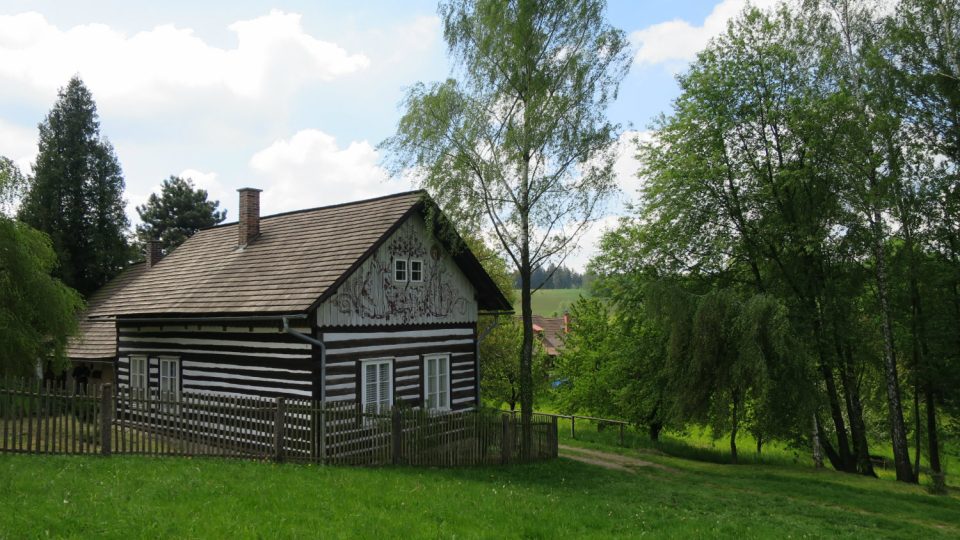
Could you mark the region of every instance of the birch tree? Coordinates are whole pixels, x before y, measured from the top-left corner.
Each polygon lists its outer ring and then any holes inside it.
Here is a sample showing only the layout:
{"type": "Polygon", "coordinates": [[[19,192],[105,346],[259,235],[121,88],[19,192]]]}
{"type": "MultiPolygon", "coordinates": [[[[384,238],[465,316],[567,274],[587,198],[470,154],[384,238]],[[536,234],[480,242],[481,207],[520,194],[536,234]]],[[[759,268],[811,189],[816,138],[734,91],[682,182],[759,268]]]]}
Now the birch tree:
{"type": "Polygon", "coordinates": [[[552,261],[559,266],[577,244],[578,238],[603,209],[605,199],[616,189],[613,169],[619,126],[607,120],[606,113],[631,62],[626,35],[606,22],[604,0],[511,0],[448,0],[439,7],[448,51],[455,65],[451,78],[442,82],[414,85],[403,102],[404,112],[395,135],[380,145],[388,151],[389,166],[396,173],[411,169],[422,175],[422,183],[453,220],[475,230],[487,230],[519,273],[523,333],[520,363],[522,450],[526,456],[531,447],[533,329],[531,303],[531,270],[552,261]]]}

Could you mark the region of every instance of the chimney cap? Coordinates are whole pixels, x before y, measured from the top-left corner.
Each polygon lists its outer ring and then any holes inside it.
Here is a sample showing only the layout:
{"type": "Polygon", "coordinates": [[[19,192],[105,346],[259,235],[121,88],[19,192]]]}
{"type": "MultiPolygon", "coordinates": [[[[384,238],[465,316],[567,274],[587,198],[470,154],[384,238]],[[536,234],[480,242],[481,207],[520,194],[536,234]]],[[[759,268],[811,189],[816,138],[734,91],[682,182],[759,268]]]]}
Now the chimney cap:
{"type": "Polygon", "coordinates": [[[245,192],[250,191],[256,192],[260,192],[264,191],[261,189],[250,187],[244,187],[242,188],[238,188],[237,191],[240,192],[245,192]]]}

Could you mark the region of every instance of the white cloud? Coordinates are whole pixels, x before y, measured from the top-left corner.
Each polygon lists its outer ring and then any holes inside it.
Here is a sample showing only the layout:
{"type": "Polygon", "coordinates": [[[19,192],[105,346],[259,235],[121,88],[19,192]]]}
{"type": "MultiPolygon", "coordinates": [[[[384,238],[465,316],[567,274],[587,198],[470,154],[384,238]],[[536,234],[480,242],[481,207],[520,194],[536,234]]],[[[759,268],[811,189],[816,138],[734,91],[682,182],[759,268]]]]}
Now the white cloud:
{"type": "MultiPolygon", "coordinates": [[[[220,202],[220,208],[234,207],[237,204],[238,196],[235,190],[226,186],[219,180],[217,172],[204,172],[194,169],[189,168],[180,172],[177,176],[184,179],[188,179],[192,180],[195,187],[206,190],[208,195],[208,200],[220,202]]],[[[229,212],[227,217],[236,217],[235,212],[229,212]]]]}
{"type": "Polygon", "coordinates": [[[614,165],[614,170],[621,193],[619,202],[627,202],[633,199],[641,185],[641,181],[637,174],[640,167],[640,163],[636,156],[639,142],[645,142],[650,140],[652,136],[652,131],[627,131],[622,134],[618,143],[619,156],[614,165]]]}
{"type": "Polygon", "coordinates": [[[0,155],[13,160],[20,170],[25,174],[30,173],[32,165],[38,152],[36,143],[37,137],[36,129],[28,129],[5,121],[0,118],[0,155]]]}
{"type": "Polygon", "coordinates": [[[249,163],[251,168],[263,177],[266,188],[261,196],[264,214],[351,201],[412,189],[408,179],[390,179],[386,171],[379,165],[379,154],[367,141],[354,141],[345,147],[340,147],[333,136],[315,129],[305,129],[298,132],[288,139],[278,140],[268,147],[254,154],[249,163]]]}
{"type": "Polygon", "coordinates": [[[726,30],[728,21],[740,14],[748,4],[760,8],[765,9],[777,4],[780,0],[723,0],[718,3],[700,26],[696,26],[685,20],[677,19],[652,25],[632,33],[629,38],[638,48],[635,58],[636,63],[650,65],[677,62],[689,62],[706,46],[710,39],[726,30]]]}
{"type": "Polygon", "coordinates": [[[226,90],[238,98],[255,100],[275,97],[276,90],[290,90],[312,80],[326,81],[366,68],[370,60],[362,54],[351,54],[336,44],[315,38],[304,31],[300,15],[274,10],[267,15],[231,24],[228,28],[236,34],[237,44],[235,48],[221,48],[210,45],[189,29],[169,24],[129,35],[102,24],[83,24],[64,30],[48,22],[42,14],[31,12],[9,16],[0,14],[0,82],[29,88],[41,102],[48,102],[59,88],[75,73],[79,73],[98,99],[155,103],[173,100],[183,90],[226,90]]]}

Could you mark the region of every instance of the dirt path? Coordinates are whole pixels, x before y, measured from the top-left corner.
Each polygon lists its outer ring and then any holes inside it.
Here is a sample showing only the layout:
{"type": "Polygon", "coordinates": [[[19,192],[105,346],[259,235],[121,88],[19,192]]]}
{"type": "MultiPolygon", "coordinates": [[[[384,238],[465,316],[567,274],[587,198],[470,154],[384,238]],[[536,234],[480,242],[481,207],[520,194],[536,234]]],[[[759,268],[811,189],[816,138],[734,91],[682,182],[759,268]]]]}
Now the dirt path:
{"type": "Polygon", "coordinates": [[[565,458],[614,470],[631,473],[635,473],[637,468],[653,468],[670,472],[677,472],[676,470],[666,466],[632,457],[600,451],[564,445],[559,445],[559,456],[565,458]]]}

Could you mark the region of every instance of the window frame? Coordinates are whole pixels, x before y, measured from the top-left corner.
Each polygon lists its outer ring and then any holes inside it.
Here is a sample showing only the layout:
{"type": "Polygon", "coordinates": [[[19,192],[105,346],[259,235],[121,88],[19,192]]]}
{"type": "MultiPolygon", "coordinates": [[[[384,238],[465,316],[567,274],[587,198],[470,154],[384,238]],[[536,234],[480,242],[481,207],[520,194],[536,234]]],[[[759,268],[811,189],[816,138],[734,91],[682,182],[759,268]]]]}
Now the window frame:
{"type": "Polygon", "coordinates": [[[163,409],[170,412],[177,411],[177,404],[180,400],[182,387],[181,366],[180,358],[177,356],[160,356],[158,359],[158,397],[160,402],[169,401],[174,403],[167,403],[162,405],[163,409]],[[174,388],[170,391],[172,395],[172,399],[168,399],[164,394],[164,380],[174,380],[174,388]],[[173,376],[164,376],[164,364],[173,365],[173,376]]]}
{"type": "Polygon", "coordinates": [[[146,400],[149,389],[149,357],[146,355],[131,355],[128,362],[129,370],[129,388],[133,397],[139,400],[146,400]],[[134,366],[141,363],[142,361],[142,370],[136,370],[134,366]],[[143,384],[135,384],[135,380],[143,384]]]}
{"type": "Polygon", "coordinates": [[[393,278],[394,282],[399,283],[404,283],[408,282],[410,276],[409,267],[409,262],[407,258],[401,257],[396,257],[393,261],[393,278]],[[398,264],[403,262],[403,278],[398,278],[398,264]]]}
{"type": "MultiPolygon", "coordinates": [[[[394,394],[395,390],[394,363],[394,357],[381,357],[377,358],[365,359],[360,361],[360,380],[358,381],[361,386],[361,411],[365,414],[386,414],[395,403],[394,394]],[[388,365],[387,373],[389,380],[387,394],[387,398],[386,411],[380,409],[381,405],[382,399],[378,399],[374,402],[377,406],[377,410],[372,413],[368,413],[367,408],[368,403],[367,376],[367,367],[371,365],[388,365]]],[[[382,381],[377,380],[378,388],[382,381]]],[[[378,376],[381,371],[377,370],[378,376]]]]}
{"type": "Polygon", "coordinates": [[[409,282],[414,283],[422,283],[424,280],[424,264],[422,258],[409,258],[407,264],[407,270],[409,282]],[[414,271],[413,266],[415,262],[420,266],[418,271],[420,276],[419,279],[414,279],[414,271]]]}
{"type": "Polygon", "coordinates": [[[436,353],[423,356],[423,374],[424,378],[423,393],[423,401],[424,407],[428,410],[445,411],[450,411],[452,403],[451,355],[448,353],[436,353]],[[435,373],[433,378],[437,388],[431,393],[431,374],[429,368],[431,361],[438,362],[434,365],[439,365],[439,361],[443,361],[446,369],[445,373],[446,389],[439,389],[440,373],[435,373]],[[430,407],[430,402],[431,394],[441,394],[445,395],[445,403],[441,403],[439,399],[437,407],[430,407]]]}

